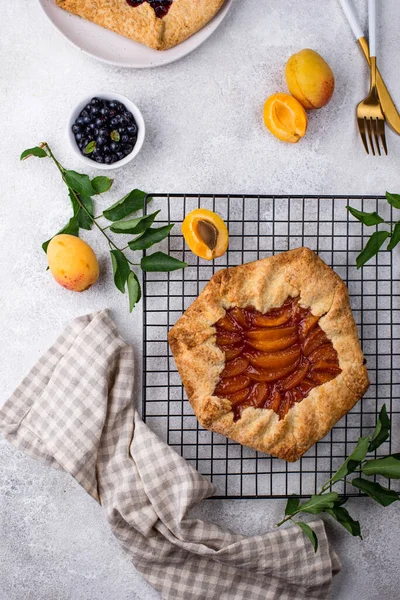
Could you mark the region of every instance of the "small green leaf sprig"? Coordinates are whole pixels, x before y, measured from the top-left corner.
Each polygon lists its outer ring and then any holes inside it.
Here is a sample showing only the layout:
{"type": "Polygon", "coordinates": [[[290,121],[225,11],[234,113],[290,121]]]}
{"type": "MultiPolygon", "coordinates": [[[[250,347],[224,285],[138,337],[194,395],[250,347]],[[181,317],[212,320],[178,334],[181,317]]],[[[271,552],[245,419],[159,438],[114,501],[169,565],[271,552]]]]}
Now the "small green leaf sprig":
{"type": "MultiPolygon", "coordinates": [[[[106,239],[109,247],[113,270],[115,287],[122,293],[128,292],[130,313],[141,298],[141,288],[139,280],[132,267],[140,267],[143,272],[168,272],[184,268],[188,265],[169,255],[159,251],[141,258],[140,263],[132,262],[125,253],[128,249],[132,251],[143,251],[160,242],[168,236],[175,224],[170,224],[160,227],[152,227],[159,211],[149,214],[144,214],[145,203],[152,201],[145,192],[137,189],[131,191],[97,217],[94,216],[94,208],[93,197],[106,192],[111,188],[113,180],[104,176],[100,176],[90,179],[88,175],[65,169],[55,157],[50,147],[46,142],[41,145],[24,151],[21,155],[21,160],[34,156],[40,158],[49,158],[55,163],[67,187],[73,213],[67,224],[56,234],[68,234],[79,237],[80,229],[91,230],[94,225],[106,239]],[[123,248],[119,248],[107,232],[108,228],[114,234],[128,234],[137,235],[123,248]],[[104,227],[97,221],[103,217],[112,224],[104,227]],[[142,216],[126,219],[139,211],[143,212],[142,216]]],[[[41,245],[46,253],[52,237],[41,245]]]]}
{"type": "MultiPolygon", "coordinates": [[[[387,250],[390,251],[400,242],[400,220],[398,220],[390,231],[384,230],[380,230],[376,231],[372,234],[363,250],[356,258],[356,264],[357,268],[361,267],[378,253],[387,239],[391,238],[387,246],[387,250]]],[[[376,212],[362,212],[350,206],[346,206],[347,210],[360,222],[369,227],[379,225],[383,223],[392,227],[392,223],[387,222],[376,212]]],[[[386,199],[389,204],[396,209],[400,209],[400,195],[386,192],[386,199]]]]}
{"type": "Polygon", "coordinates": [[[399,493],[366,478],[377,475],[390,479],[400,479],[400,454],[392,454],[382,458],[366,460],[367,454],[373,452],[385,442],[390,436],[391,423],[384,405],[381,409],[373,435],[359,439],[355,449],[331,478],[321,487],[321,491],[302,504],[298,497],[293,496],[288,499],[285,511],[285,517],[276,526],[280,526],[286,522],[291,521],[301,528],[310,541],[316,553],[318,549],[318,539],[314,530],[304,522],[296,521],[294,517],[303,513],[314,514],[325,513],[332,517],[352,535],[362,538],[360,523],[352,518],[347,510],[343,505],[347,502],[347,498],[332,491],[332,486],[339,481],[344,481],[347,476],[357,471],[361,471],[360,476],[346,482],[357,488],[380,505],[385,507],[400,499],[399,493]]]}

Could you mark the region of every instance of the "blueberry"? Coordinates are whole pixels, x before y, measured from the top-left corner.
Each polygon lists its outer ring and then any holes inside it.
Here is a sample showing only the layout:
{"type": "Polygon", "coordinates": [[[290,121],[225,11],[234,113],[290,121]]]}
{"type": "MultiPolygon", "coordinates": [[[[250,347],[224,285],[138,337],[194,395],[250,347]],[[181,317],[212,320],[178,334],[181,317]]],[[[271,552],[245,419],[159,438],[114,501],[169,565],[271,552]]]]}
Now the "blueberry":
{"type": "Polygon", "coordinates": [[[101,112],[101,115],[105,117],[108,117],[110,112],[108,108],[107,107],[103,107],[100,112],[101,112]]]}
{"type": "Polygon", "coordinates": [[[118,117],[113,117],[110,121],[110,125],[113,127],[115,127],[119,124],[119,120],[118,117]]]}
{"type": "Polygon", "coordinates": [[[130,136],[129,139],[129,143],[133,145],[133,146],[135,145],[137,140],[137,136],[135,134],[134,136],[130,136]]]}
{"type": "Polygon", "coordinates": [[[90,109],[90,115],[93,117],[95,117],[99,115],[100,111],[99,107],[95,106],[91,106],[90,109]]]}
{"type": "Polygon", "coordinates": [[[92,98],[91,103],[93,106],[97,106],[99,105],[101,101],[97,97],[93,97],[95,98],[92,98]]]}
{"type": "Polygon", "coordinates": [[[118,160],[123,160],[121,159],[125,158],[125,153],[121,151],[117,151],[119,152],[116,152],[116,154],[118,158],[118,160]]]}
{"type": "Polygon", "coordinates": [[[107,129],[103,127],[101,128],[100,128],[98,133],[99,135],[107,137],[109,134],[109,133],[108,129],[107,129]]]}
{"type": "Polygon", "coordinates": [[[132,123],[127,128],[127,132],[132,135],[136,134],[137,132],[137,128],[136,124],[132,123]]]}
{"type": "Polygon", "coordinates": [[[96,142],[98,146],[102,146],[107,143],[105,142],[107,141],[105,136],[98,135],[96,142]]]}
{"type": "Polygon", "coordinates": [[[119,126],[121,127],[118,127],[118,133],[119,131],[120,135],[122,135],[127,133],[127,127],[123,126],[119,126]]]}
{"type": "Polygon", "coordinates": [[[91,135],[92,134],[92,130],[90,126],[88,125],[84,127],[82,131],[87,135],[91,135]]]}
{"type": "Polygon", "coordinates": [[[121,136],[121,142],[125,144],[129,142],[129,136],[126,134],[125,134],[121,136]]]}
{"type": "Polygon", "coordinates": [[[84,123],[83,117],[78,117],[76,120],[76,124],[79,125],[85,124],[84,123]]]}
{"type": "Polygon", "coordinates": [[[108,154],[107,153],[104,157],[104,163],[107,164],[111,164],[112,162],[112,155],[108,154]]]}
{"type": "Polygon", "coordinates": [[[78,142],[82,140],[83,134],[80,132],[79,132],[75,134],[75,140],[78,142]]]}
{"type": "Polygon", "coordinates": [[[131,122],[133,120],[133,116],[131,112],[126,110],[123,113],[124,118],[129,122],[131,122]]]}
{"type": "Polygon", "coordinates": [[[91,123],[91,118],[88,116],[84,116],[83,119],[83,123],[87,125],[89,125],[90,121],[91,123]]]}
{"type": "Polygon", "coordinates": [[[86,108],[82,110],[80,114],[80,116],[84,118],[89,116],[89,112],[86,109],[86,108]]]}
{"type": "Polygon", "coordinates": [[[133,146],[131,144],[127,144],[124,146],[124,150],[126,153],[126,155],[130,154],[133,150],[133,146]]]}
{"type": "Polygon", "coordinates": [[[109,117],[112,118],[116,116],[117,114],[116,110],[114,109],[110,109],[109,112],[109,117]]]}
{"type": "Polygon", "coordinates": [[[78,124],[74,124],[71,129],[72,129],[72,132],[75,133],[75,134],[80,132],[81,130],[80,126],[78,124]]]}
{"type": "Polygon", "coordinates": [[[112,155],[111,153],[111,163],[117,162],[118,161],[118,157],[117,154],[113,153],[112,155]]]}
{"type": "Polygon", "coordinates": [[[84,149],[88,144],[90,140],[86,138],[83,138],[79,143],[79,145],[80,149],[84,149]]]}
{"type": "Polygon", "coordinates": [[[115,101],[109,101],[108,105],[110,109],[116,109],[117,105],[117,102],[115,101]]]}
{"type": "Polygon", "coordinates": [[[110,154],[111,150],[110,146],[108,145],[104,145],[102,149],[105,155],[106,154],[110,154]]]}
{"type": "Polygon", "coordinates": [[[117,142],[113,141],[110,143],[110,147],[113,152],[114,152],[118,151],[119,147],[119,144],[117,142]]]}
{"type": "Polygon", "coordinates": [[[104,156],[101,154],[97,154],[95,157],[95,161],[99,163],[104,163],[104,156]]]}
{"type": "Polygon", "coordinates": [[[122,103],[118,102],[116,102],[116,107],[114,108],[118,111],[116,112],[122,112],[126,110],[126,108],[122,103]]]}

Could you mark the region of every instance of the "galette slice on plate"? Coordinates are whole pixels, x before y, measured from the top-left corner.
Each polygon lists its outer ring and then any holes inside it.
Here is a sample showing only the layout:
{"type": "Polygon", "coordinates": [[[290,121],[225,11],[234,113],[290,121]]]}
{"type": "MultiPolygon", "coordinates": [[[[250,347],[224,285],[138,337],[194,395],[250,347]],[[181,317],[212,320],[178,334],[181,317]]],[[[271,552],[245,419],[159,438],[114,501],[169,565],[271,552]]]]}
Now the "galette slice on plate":
{"type": "Polygon", "coordinates": [[[358,338],[356,325],[351,311],[347,289],[340,277],[308,248],[300,248],[248,264],[218,272],[169,333],[169,343],[190,402],[202,427],[222,434],[242,444],[289,461],[296,461],[316,442],[327,434],[336,422],[348,412],[367,390],[369,383],[365,362],[358,338]]]}
{"type": "Polygon", "coordinates": [[[89,20],[99,25],[157,50],[164,50],[174,47],[191,36],[207,24],[215,15],[223,4],[225,0],[55,0],[57,5],[65,10],[89,20]]]}

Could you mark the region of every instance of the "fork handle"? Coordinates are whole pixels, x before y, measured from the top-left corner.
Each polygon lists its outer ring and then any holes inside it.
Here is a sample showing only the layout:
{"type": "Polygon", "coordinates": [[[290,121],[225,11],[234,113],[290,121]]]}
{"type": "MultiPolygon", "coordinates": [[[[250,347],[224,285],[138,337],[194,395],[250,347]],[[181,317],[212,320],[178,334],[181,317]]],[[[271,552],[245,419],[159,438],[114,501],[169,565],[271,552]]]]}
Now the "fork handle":
{"type": "Polygon", "coordinates": [[[364,33],[362,29],[356,13],[353,5],[351,0],[340,0],[340,3],[351,28],[356,39],[358,40],[363,37],[364,37],[364,33]]]}
{"type": "Polygon", "coordinates": [[[369,32],[369,41],[370,57],[376,57],[376,0],[369,0],[368,3],[369,32]]]}

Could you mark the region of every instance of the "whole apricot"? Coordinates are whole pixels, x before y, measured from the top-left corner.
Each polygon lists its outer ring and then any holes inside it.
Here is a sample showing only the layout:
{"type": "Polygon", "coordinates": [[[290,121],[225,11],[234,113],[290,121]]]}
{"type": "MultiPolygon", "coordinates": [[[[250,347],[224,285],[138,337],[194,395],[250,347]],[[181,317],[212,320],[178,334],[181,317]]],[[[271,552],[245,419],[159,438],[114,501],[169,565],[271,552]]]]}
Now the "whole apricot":
{"type": "Polygon", "coordinates": [[[304,107],[293,96],[283,93],[275,93],[266,100],[264,107],[264,122],[266,126],[273,135],[282,141],[293,143],[297,143],[306,133],[308,121],[304,107]]]}
{"type": "Polygon", "coordinates": [[[330,100],[333,94],[335,82],[333,73],[327,62],[316,51],[309,49],[304,49],[290,57],[286,65],[285,71],[287,84],[290,92],[306,109],[317,109],[326,105],[330,100]]]}
{"type": "Polygon", "coordinates": [[[68,234],[58,234],[50,242],[47,249],[48,264],[51,272],[57,283],[69,290],[77,292],[81,292],[89,288],[98,280],[99,274],[99,265],[95,254],[91,247],[85,242],[79,238],[68,234]]]}

